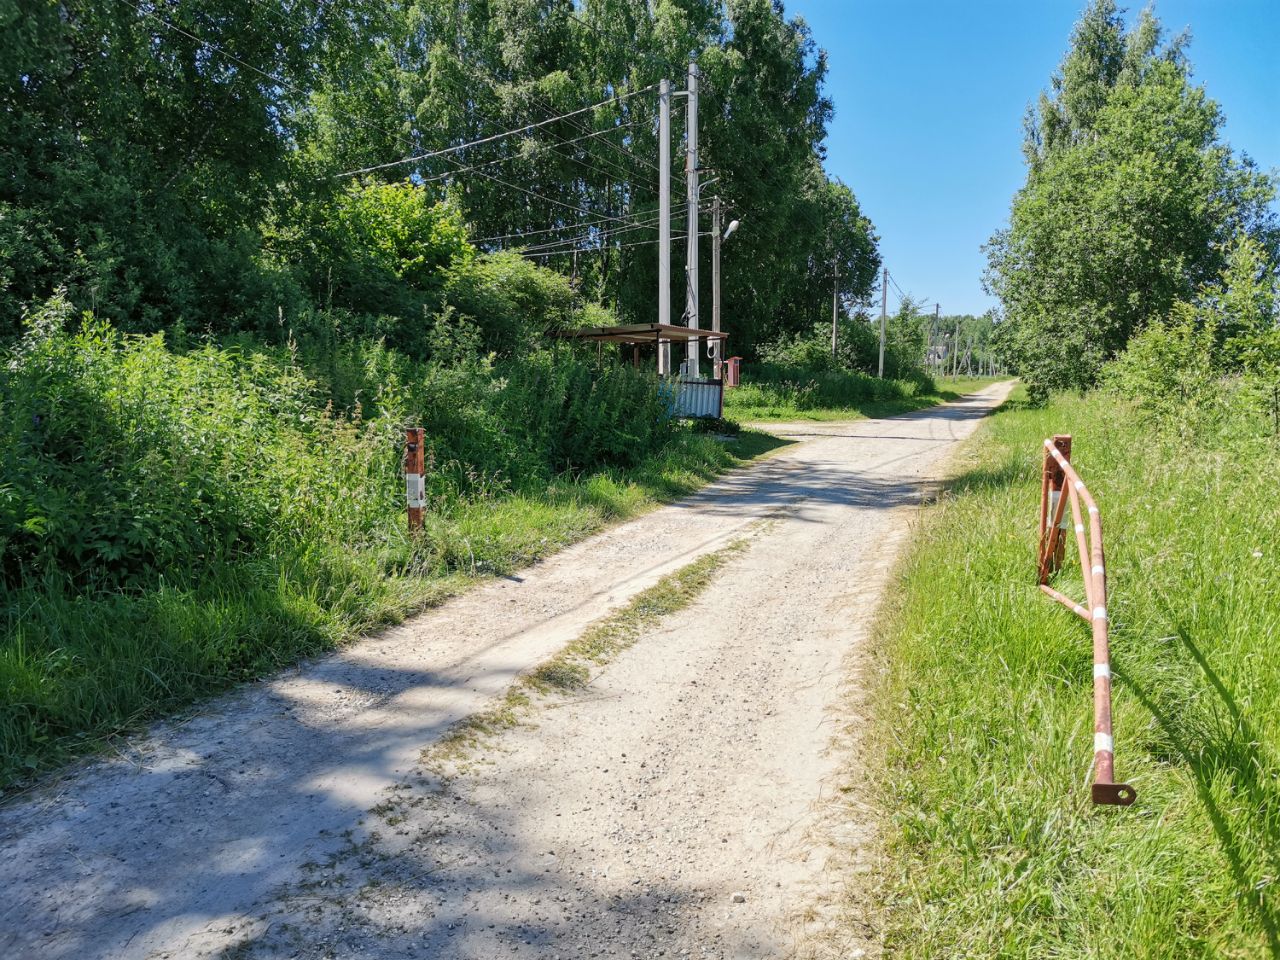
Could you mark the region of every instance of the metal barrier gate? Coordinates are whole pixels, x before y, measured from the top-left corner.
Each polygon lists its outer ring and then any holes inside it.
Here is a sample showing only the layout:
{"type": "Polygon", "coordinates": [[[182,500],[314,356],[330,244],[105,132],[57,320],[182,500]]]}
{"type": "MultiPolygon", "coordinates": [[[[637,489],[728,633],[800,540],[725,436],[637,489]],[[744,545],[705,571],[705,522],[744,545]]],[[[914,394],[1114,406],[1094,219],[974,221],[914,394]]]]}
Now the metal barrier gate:
{"type": "Polygon", "coordinates": [[[1092,628],[1095,732],[1094,737],[1094,780],[1091,791],[1093,803],[1126,806],[1136,801],[1136,791],[1131,785],[1114,782],[1114,749],[1106,578],[1100,513],[1092,496],[1070,463],[1071,439],[1070,435],[1057,435],[1045,442],[1039,529],[1038,572],[1040,589],[1090,623],[1092,628]],[[1065,550],[1065,507],[1070,501],[1075,537],[1080,559],[1086,596],[1086,606],[1081,605],[1049,585],[1049,580],[1062,566],[1065,550]],[[1088,517],[1088,528],[1083,520],[1082,503],[1088,517]]]}

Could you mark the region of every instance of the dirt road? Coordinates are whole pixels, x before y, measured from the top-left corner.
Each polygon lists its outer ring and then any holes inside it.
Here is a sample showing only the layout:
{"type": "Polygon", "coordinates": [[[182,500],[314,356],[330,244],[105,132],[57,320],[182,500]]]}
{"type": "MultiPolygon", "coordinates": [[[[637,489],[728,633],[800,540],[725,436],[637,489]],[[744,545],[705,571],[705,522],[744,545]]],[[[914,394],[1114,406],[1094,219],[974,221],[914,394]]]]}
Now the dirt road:
{"type": "Polygon", "coordinates": [[[801,442],[691,498],[599,535],[515,576],[483,586],[403,626],[208,704],[193,718],[160,726],[116,757],[96,761],[0,811],[0,957],[24,957],[674,957],[761,958],[874,953],[873,930],[834,940],[832,919],[848,906],[844,886],[856,883],[870,824],[842,796],[837,765],[856,755],[862,638],[925,481],[939,475],[947,454],[1007,392],[995,387],[955,404],[894,419],[784,426],[801,442]],[[422,755],[453,724],[495,700],[518,677],[664,575],[743,537],[746,541],[694,604],[652,628],[577,694],[534,703],[524,724],[444,770],[422,755]]]}

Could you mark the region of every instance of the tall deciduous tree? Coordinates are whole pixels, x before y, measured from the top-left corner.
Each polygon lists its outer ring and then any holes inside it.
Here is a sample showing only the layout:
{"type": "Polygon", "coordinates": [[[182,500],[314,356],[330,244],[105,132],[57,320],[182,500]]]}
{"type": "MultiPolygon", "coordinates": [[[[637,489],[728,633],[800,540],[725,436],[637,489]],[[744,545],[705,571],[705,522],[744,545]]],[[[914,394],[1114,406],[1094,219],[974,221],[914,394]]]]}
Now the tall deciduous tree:
{"type": "Polygon", "coordinates": [[[1095,380],[1103,362],[1120,350],[1146,320],[1160,316],[1221,273],[1228,244],[1238,233],[1254,237],[1273,251],[1278,240],[1271,206],[1275,185],[1246,158],[1236,157],[1220,139],[1222,116],[1218,107],[1190,77],[1181,39],[1162,45],[1158,23],[1146,13],[1133,31],[1125,34],[1112,0],[1094,0],[1078,26],[1063,67],[1027,125],[1028,182],[1014,198],[1008,227],[996,233],[988,245],[987,287],[1000,298],[1007,323],[1000,345],[1039,397],[1050,390],[1086,386],[1095,380]]]}
{"type": "MultiPolygon", "coordinates": [[[[580,296],[608,303],[629,320],[656,320],[657,80],[669,77],[679,90],[691,59],[702,68],[701,153],[706,200],[718,192],[745,226],[724,249],[724,320],[742,354],[786,330],[805,330],[827,312],[832,261],[839,262],[842,298],[853,303],[870,293],[878,264],[876,238],[850,189],[827,178],[820,162],[832,105],[823,92],[826,62],[803,21],[789,17],[776,0],[100,0],[0,0],[0,329],[14,329],[25,304],[42,301],[60,284],[71,301],[135,329],[156,329],[177,321],[214,333],[332,304],[375,316],[391,312],[396,296],[351,303],[364,254],[332,242],[329,219],[352,187],[413,182],[461,213],[471,238],[487,253],[524,246],[533,259],[575,277],[580,296]],[[540,122],[594,103],[600,107],[544,125],[540,122]]],[[[683,166],[675,142],[674,232],[683,237],[683,166]]],[[[685,279],[676,243],[673,302],[682,304],[685,279]]],[[[682,137],[684,110],[676,101],[674,139],[682,137]]],[[[710,270],[702,270],[702,301],[710,303],[710,270]]]]}

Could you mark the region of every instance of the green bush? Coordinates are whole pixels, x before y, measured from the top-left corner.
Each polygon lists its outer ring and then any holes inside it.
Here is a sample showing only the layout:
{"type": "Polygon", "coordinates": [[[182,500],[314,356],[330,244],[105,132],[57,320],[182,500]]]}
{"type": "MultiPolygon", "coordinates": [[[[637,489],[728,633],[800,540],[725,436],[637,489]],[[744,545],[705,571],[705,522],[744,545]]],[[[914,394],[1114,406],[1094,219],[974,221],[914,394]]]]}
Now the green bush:
{"type": "Polygon", "coordinates": [[[1280,432],[1280,314],[1277,310],[1276,269],[1257,242],[1241,236],[1232,247],[1220,281],[1204,289],[1194,303],[1176,302],[1167,316],[1152,321],[1130,341],[1125,351],[1105,369],[1104,381],[1113,392],[1131,401],[1144,418],[1164,430],[1173,430],[1185,436],[1203,432],[1207,427],[1233,434],[1246,422],[1256,426],[1270,418],[1270,432],[1280,432]],[[1235,416],[1241,410],[1255,414],[1252,418],[1235,416]]]}
{"type": "MultiPolygon", "coordinates": [[[[829,385],[822,388],[829,394],[857,395],[858,400],[891,398],[900,394],[889,394],[865,384],[879,369],[879,338],[877,326],[857,317],[845,317],[838,323],[836,352],[831,351],[831,326],[826,323],[818,323],[807,333],[782,338],[761,348],[759,365],[753,368],[755,374],[775,382],[807,383],[829,380],[829,385]]],[[[914,392],[927,392],[933,389],[933,382],[924,369],[925,331],[913,301],[904,301],[902,308],[887,321],[884,366],[885,378],[914,384],[914,392]]]]}
{"type": "Polygon", "coordinates": [[[731,392],[729,399],[735,409],[747,407],[780,407],[804,411],[822,409],[854,408],[867,403],[901,400],[933,392],[935,388],[932,379],[921,372],[912,380],[883,379],[860,372],[833,370],[814,373],[802,368],[795,368],[763,363],[748,366],[743,373],[742,384],[731,392]]]}
{"type": "Polygon", "coordinates": [[[376,524],[369,511],[392,506],[394,498],[378,495],[373,476],[394,463],[379,453],[388,437],[388,425],[333,418],[317,402],[314,385],[292,366],[266,354],[204,347],[181,356],[167,349],[162,336],[126,336],[100,321],[88,321],[76,334],[63,333],[69,307],[60,297],[38,314],[0,372],[0,432],[0,560],[6,584],[62,576],[83,587],[135,588],[163,577],[182,581],[321,528],[360,537],[376,524]],[[346,496],[324,497],[330,489],[345,489],[346,496]]]}
{"type": "Polygon", "coordinates": [[[429,337],[433,361],[414,361],[382,344],[354,344],[314,359],[314,375],[299,350],[205,345],[183,354],[170,351],[161,335],[133,337],[93,319],[69,334],[70,306],[58,297],[36,315],[0,373],[3,443],[0,462],[0,569],[10,586],[46,577],[64,577],[82,588],[137,589],[166,578],[182,580],[319,535],[357,544],[379,538],[400,512],[397,466],[402,425],[421,424],[428,431],[429,489],[441,503],[507,489],[531,490],[559,473],[634,466],[663,448],[675,431],[651,375],[568,346],[497,364],[478,352],[474,327],[441,317],[429,337]]]}
{"type": "MultiPolygon", "coordinates": [[[[471,319],[479,327],[485,349],[509,356],[530,346],[546,331],[575,325],[579,310],[573,290],[567,278],[556,272],[540,267],[516,253],[500,252],[455,262],[445,278],[445,297],[461,316],[471,319]]],[[[601,322],[617,322],[610,318],[601,322]]]]}

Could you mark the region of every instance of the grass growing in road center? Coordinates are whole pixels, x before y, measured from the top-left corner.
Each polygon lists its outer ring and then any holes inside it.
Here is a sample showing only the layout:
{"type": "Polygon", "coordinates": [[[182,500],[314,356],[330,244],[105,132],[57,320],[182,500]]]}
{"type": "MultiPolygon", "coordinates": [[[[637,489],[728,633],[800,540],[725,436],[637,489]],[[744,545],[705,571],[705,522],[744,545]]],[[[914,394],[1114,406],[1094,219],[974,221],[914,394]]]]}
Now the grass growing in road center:
{"type": "Polygon", "coordinates": [[[565,648],[518,680],[497,703],[455,725],[438,744],[424,752],[425,761],[457,760],[486,739],[516,725],[531,702],[531,695],[580,690],[591,681],[591,667],[603,665],[637,642],[645,630],[693,603],[708,587],[730,559],[744,548],[748,539],[743,537],[698,558],[660,579],[657,583],[634,596],[626,605],[592,624],[565,648]]]}
{"type": "MultiPolygon", "coordinates": [[[[1041,411],[1012,405],[989,420],[970,447],[970,463],[929,516],[904,566],[878,642],[884,677],[876,694],[877,742],[886,770],[878,789],[885,814],[887,947],[902,957],[1116,958],[1266,957],[1280,954],[1280,626],[1280,513],[1274,496],[1277,447],[1259,424],[1180,439],[1158,437],[1110,397],[1058,399],[1041,411]],[[1086,787],[1092,756],[1091,650],[1088,626],[1036,591],[1034,561],[1042,439],[1074,433],[1074,461],[1100,503],[1108,556],[1118,778],[1135,784],[1139,801],[1128,809],[1093,807],[1086,787]]],[[[1064,590],[1083,598],[1077,572],[1070,572],[1064,590]]]]}

